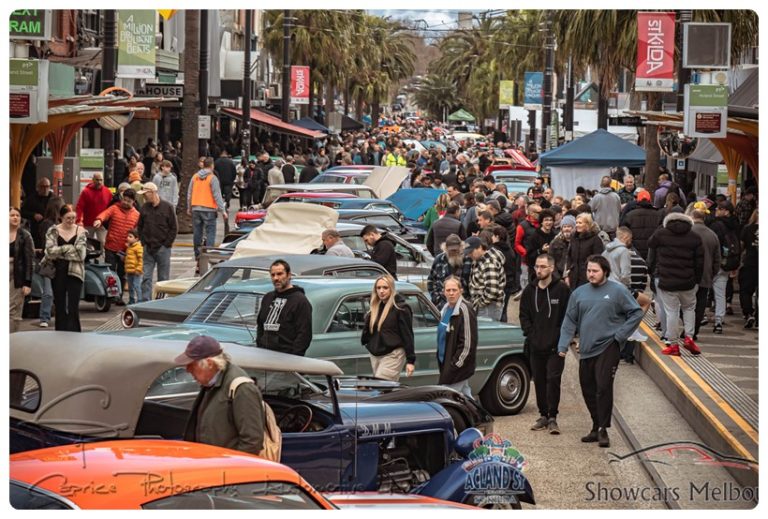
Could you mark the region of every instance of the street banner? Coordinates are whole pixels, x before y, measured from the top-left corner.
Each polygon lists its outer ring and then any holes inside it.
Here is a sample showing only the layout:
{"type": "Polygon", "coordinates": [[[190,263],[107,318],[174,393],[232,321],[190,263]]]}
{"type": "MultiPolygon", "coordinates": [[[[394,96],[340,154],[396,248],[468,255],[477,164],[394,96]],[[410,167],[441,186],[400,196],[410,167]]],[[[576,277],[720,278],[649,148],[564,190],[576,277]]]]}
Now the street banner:
{"type": "Polygon", "coordinates": [[[155,28],[156,10],[117,10],[117,41],[118,46],[117,59],[117,77],[122,78],[149,79],[155,79],[155,65],[156,61],[155,50],[155,28]]]}
{"type": "Polygon", "coordinates": [[[690,137],[725,138],[727,134],[728,104],[728,87],[719,85],[696,85],[686,84],[684,94],[684,134],[690,137]]]}
{"type": "Polygon", "coordinates": [[[9,115],[11,123],[36,123],[48,121],[49,71],[50,62],[46,60],[24,59],[10,59],[9,104],[9,115]]]}
{"type": "Polygon", "coordinates": [[[309,104],[309,94],[310,90],[309,81],[309,75],[310,71],[308,66],[291,66],[291,83],[290,104],[309,104]]]}
{"type": "Polygon", "coordinates": [[[675,38],[675,12],[639,12],[638,17],[638,36],[637,67],[635,85],[635,91],[650,91],[669,92],[674,91],[674,60],[675,38]]]}
{"type": "Polygon", "coordinates": [[[499,84],[499,109],[508,109],[510,106],[514,106],[514,97],[515,85],[514,81],[508,80],[502,80],[499,84]]]}
{"type": "Polygon", "coordinates": [[[11,12],[9,24],[9,35],[11,40],[34,40],[47,41],[51,39],[52,16],[52,10],[15,10],[11,12]]]}
{"type": "Polygon", "coordinates": [[[542,108],[543,96],[543,72],[525,72],[524,77],[524,108],[528,110],[536,110],[542,108]]]}

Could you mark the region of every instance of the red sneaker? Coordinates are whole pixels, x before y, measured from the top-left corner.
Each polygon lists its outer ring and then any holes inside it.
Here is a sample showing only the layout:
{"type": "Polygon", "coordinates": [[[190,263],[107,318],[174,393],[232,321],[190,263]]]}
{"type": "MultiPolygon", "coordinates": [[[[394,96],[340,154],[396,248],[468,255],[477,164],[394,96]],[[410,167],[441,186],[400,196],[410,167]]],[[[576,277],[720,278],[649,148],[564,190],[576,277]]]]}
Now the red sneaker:
{"type": "Polygon", "coordinates": [[[678,356],[680,356],[679,346],[675,343],[663,349],[661,353],[665,355],[678,356]]]}
{"type": "Polygon", "coordinates": [[[683,343],[684,348],[694,355],[701,355],[701,350],[690,336],[686,336],[683,343]]]}

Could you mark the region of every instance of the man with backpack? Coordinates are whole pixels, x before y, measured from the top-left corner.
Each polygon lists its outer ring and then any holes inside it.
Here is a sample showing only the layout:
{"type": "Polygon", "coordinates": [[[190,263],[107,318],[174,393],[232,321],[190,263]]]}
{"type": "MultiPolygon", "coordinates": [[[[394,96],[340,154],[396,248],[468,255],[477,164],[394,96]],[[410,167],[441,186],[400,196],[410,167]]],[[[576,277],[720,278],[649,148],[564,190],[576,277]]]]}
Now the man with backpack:
{"type": "Polygon", "coordinates": [[[279,430],[275,431],[275,420],[271,410],[263,401],[259,388],[243,369],[233,364],[216,339],[204,335],[193,338],[188,344],[184,352],[174,359],[175,364],[184,367],[200,385],[201,389],[193,405],[184,433],[184,440],[214,445],[250,453],[278,461],[280,440],[279,430]],[[265,423],[271,429],[265,435],[265,423]]]}
{"type": "Polygon", "coordinates": [[[720,269],[712,282],[715,304],[715,322],[713,333],[722,335],[722,326],[724,317],[726,313],[726,291],[729,278],[735,277],[741,261],[741,247],[738,232],[738,222],[734,214],[734,208],[731,202],[726,200],[718,204],[715,214],[716,217],[710,228],[718,236],[721,255],[720,269]]]}

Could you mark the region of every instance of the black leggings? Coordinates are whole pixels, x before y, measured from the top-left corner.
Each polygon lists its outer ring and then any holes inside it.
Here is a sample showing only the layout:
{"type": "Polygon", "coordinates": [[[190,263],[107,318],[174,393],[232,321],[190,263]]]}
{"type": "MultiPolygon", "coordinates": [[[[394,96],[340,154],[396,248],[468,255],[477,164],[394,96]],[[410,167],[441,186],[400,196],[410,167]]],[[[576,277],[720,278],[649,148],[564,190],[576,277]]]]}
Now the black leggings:
{"type": "Polygon", "coordinates": [[[59,273],[52,279],[52,286],[54,295],[55,313],[55,330],[60,331],[73,331],[80,332],[81,328],[79,317],[79,303],[83,281],[75,277],[59,273]]]}

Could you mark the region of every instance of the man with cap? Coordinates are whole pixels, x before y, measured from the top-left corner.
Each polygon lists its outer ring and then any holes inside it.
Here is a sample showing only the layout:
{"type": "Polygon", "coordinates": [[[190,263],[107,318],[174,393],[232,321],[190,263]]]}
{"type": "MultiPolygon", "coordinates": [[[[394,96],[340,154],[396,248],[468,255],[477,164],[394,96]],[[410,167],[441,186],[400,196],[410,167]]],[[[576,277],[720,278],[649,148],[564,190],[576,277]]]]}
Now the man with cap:
{"type": "Polygon", "coordinates": [[[372,248],[370,255],[371,260],[383,266],[396,281],[397,279],[397,259],[394,244],[386,234],[382,235],[374,225],[368,224],[362,229],[360,234],[367,246],[372,248]]]}
{"type": "Polygon", "coordinates": [[[427,280],[427,287],[432,301],[437,308],[441,308],[446,302],[444,291],[444,281],[451,276],[457,276],[461,281],[461,285],[464,289],[464,298],[468,297],[468,285],[472,262],[470,257],[464,255],[464,244],[458,234],[450,234],[446,239],[441,248],[444,251],[436,255],[427,280]]]}
{"type": "Polygon", "coordinates": [[[506,275],[504,269],[503,260],[499,260],[498,256],[490,251],[491,246],[488,242],[478,237],[472,236],[466,240],[465,254],[469,255],[473,262],[470,273],[469,288],[470,300],[476,312],[479,317],[487,317],[499,321],[501,317],[505,294],[504,289],[506,282],[506,275]]]}
{"type": "Polygon", "coordinates": [[[174,359],[175,365],[184,366],[201,387],[200,391],[194,403],[185,428],[184,440],[218,446],[258,455],[263,450],[264,432],[264,407],[262,397],[257,386],[244,370],[232,363],[229,355],[225,353],[217,340],[209,336],[200,335],[194,338],[189,342],[184,352],[174,359]],[[234,393],[230,398],[230,392],[234,393]]]}
{"type": "Polygon", "coordinates": [[[146,301],[151,298],[155,266],[157,266],[157,281],[164,281],[170,278],[170,263],[172,246],[177,234],[177,222],[174,206],[169,202],[161,198],[158,187],[154,182],[146,182],[140,192],[144,195],[145,201],[139,212],[138,228],[144,250],[143,259],[143,274],[141,296],[141,301],[146,301]]]}
{"type": "MultiPolygon", "coordinates": [[[[650,192],[644,190],[636,192],[636,202],[623,219],[622,225],[629,228],[632,232],[633,244],[641,257],[646,261],[648,257],[648,241],[661,224],[660,217],[661,213],[652,205],[650,192]]],[[[626,207],[633,205],[631,201],[626,207]]]]}

